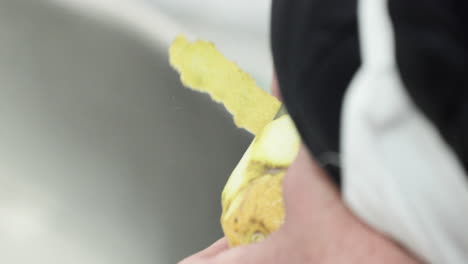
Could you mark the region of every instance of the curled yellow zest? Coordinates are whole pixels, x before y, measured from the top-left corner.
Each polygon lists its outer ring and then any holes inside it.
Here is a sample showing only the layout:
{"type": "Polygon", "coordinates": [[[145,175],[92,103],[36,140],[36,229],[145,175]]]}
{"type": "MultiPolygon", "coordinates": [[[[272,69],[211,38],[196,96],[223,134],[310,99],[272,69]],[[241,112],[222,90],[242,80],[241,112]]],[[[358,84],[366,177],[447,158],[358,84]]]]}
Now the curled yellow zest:
{"type": "Polygon", "coordinates": [[[233,115],[235,125],[248,131],[254,134],[259,133],[263,128],[267,124],[273,120],[281,105],[277,99],[258,87],[253,79],[247,73],[243,71],[235,64],[222,55],[211,42],[199,40],[191,43],[183,36],[178,36],[172,44],[169,51],[170,63],[180,74],[182,83],[186,86],[200,92],[205,92],[209,94],[214,101],[224,104],[225,108],[233,115]]]}

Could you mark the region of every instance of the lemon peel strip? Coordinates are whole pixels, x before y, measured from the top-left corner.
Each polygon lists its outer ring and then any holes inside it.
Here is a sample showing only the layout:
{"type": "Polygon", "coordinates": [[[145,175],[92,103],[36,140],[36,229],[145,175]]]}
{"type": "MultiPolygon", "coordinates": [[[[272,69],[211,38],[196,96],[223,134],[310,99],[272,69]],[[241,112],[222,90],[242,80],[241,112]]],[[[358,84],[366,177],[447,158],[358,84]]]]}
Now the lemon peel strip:
{"type": "Polygon", "coordinates": [[[224,104],[227,111],[233,115],[234,122],[237,127],[243,128],[255,135],[261,131],[263,127],[273,120],[281,105],[281,103],[274,97],[258,87],[253,79],[247,73],[243,71],[234,63],[229,60],[218,51],[213,43],[206,41],[198,40],[191,43],[183,36],[178,36],[172,44],[169,50],[170,63],[180,74],[183,85],[197,91],[208,93],[214,101],[224,104]]]}

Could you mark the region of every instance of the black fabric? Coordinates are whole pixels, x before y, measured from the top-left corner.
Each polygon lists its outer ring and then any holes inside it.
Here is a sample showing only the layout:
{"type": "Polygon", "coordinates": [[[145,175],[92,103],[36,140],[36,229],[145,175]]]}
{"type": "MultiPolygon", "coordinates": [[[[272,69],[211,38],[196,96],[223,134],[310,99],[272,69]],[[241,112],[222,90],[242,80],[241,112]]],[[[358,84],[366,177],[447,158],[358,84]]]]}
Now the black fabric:
{"type": "Polygon", "coordinates": [[[422,111],[435,125],[446,142],[452,147],[466,171],[468,167],[468,54],[468,41],[467,37],[468,23],[468,1],[439,0],[410,1],[406,0],[389,0],[389,10],[394,27],[396,43],[397,64],[404,84],[411,98],[422,111]]]}
{"type": "Polygon", "coordinates": [[[322,163],[337,184],[340,184],[339,168],[326,158],[335,153],[339,153],[339,144],[341,107],[344,93],[350,82],[360,65],[360,58],[357,21],[357,0],[342,1],[336,0],[273,0],[271,28],[271,41],[275,68],[284,103],[296,124],[305,143],[318,161],[322,163]]]}

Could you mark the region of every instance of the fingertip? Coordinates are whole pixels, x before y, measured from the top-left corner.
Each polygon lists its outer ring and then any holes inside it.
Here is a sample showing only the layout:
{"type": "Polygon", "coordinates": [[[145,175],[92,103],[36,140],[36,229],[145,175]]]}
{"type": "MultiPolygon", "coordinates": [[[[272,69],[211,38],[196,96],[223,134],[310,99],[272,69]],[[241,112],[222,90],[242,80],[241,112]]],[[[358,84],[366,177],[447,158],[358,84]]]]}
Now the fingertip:
{"type": "Polygon", "coordinates": [[[258,243],[233,248],[219,254],[212,259],[213,263],[220,264],[247,264],[270,263],[274,262],[272,251],[274,251],[274,247],[271,247],[273,243],[266,243],[269,242],[273,242],[268,239],[258,243]]]}
{"type": "Polygon", "coordinates": [[[207,248],[195,254],[189,258],[200,259],[204,259],[209,258],[218,254],[230,248],[229,247],[229,246],[226,238],[223,237],[215,242],[207,248]]]}

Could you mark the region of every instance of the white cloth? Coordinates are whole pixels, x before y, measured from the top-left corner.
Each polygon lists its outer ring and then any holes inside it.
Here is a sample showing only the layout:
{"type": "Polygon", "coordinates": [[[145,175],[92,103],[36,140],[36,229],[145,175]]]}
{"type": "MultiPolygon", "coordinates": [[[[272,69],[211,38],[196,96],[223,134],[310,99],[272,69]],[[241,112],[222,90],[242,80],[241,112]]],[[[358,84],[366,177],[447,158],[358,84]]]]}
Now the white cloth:
{"type": "Polygon", "coordinates": [[[344,199],[350,208],[368,224],[399,242],[420,257],[430,263],[446,263],[455,264],[468,262],[468,231],[464,231],[468,221],[468,187],[464,171],[454,154],[432,125],[413,103],[406,93],[395,62],[393,31],[386,0],[359,0],[359,25],[363,63],[345,95],[342,124],[342,158],[344,199]]]}

